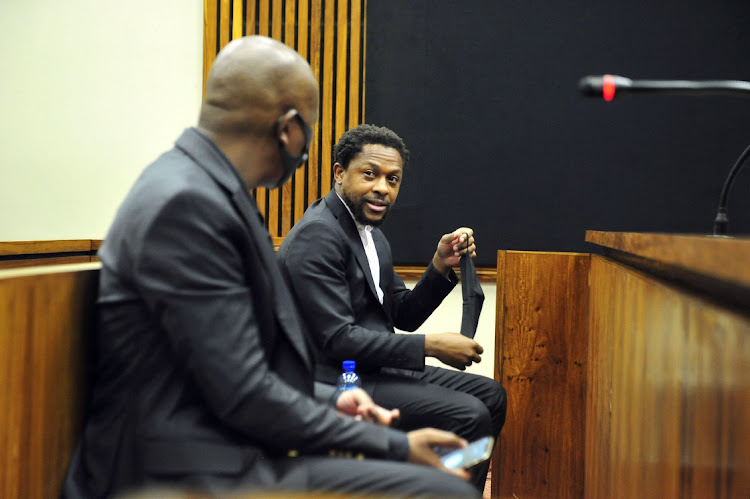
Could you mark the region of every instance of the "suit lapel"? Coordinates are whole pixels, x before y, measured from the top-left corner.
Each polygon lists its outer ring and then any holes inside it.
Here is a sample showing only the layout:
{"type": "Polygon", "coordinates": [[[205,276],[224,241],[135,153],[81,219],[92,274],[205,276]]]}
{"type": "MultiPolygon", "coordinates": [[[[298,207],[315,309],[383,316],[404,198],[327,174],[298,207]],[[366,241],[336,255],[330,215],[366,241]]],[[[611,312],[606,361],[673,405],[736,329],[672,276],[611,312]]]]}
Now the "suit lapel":
{"type": "Polygon", "coordinates": [[[287,336],[308,369],[312,371],[313,367],[301,326],[296,315],[294,302],[285,285],[276,261],[270,236],[262,223],[262,219],[245,183],[220,150],[196,129],[192,128],[185,131],[177,142],[177,147],[189,155],[219,184],[228,191],[233,205],[244,221],[260,259],[258,265],[268,273],[268,281],[273,293],[273,310],[281,329],[287,336]]]}
{"type": "Polygon", "coordinates": [[[377,301],[378,297],[366,254],[358,231],[351,215],[335,191],[331,190],[325,199],[327,205],[338,221],[347,236],[347,240],[358,263],[366,279],[371,292],[377,301]]]}
{"type": "Polygon", "coordinates": [[[390,295],[388,291],[392,285],[392,263],[389,251],[387,251],[387,243],[384,236],[380,230],[376,229],[372,231],[373,240],[378,257],[380,269],[380,286],[383,291],[383,303],[380,304],[366,253],[362,244],[361,238],[351,215],[333,189],[326,197],[327,204],[343,229],[356,260],[366,278],[372,297],[382,308],[388,319],[392,320],[391,316],[390,295]]]}
{"type": "Polygon", "coordinates": [[[247,224],[261,260],[259,263],[261,268],[268,272],[270,285],[273,291],[273,308],[279,324],[290,340],[309,369],[313,369],[312,363],[300,323],[296,314],[294,302],[285,285],[275,257],[272,242],[267,231],[261,222],[261,216],[255,204],[247,191],[242,189],[233,193],[233,202],[247,224]]]}
{"type": "Polygon", "coordinates": [[[383,302],[383,307],[390,320],[391,303],[390,300],[391,295],[390,292],[393,286],[393,267],[391,254],[387,247],[387,242],[382,231],[375,228],[372,232],[373,239],[378,257],[380,270],[380,286],[384,293],[383,302]]]}

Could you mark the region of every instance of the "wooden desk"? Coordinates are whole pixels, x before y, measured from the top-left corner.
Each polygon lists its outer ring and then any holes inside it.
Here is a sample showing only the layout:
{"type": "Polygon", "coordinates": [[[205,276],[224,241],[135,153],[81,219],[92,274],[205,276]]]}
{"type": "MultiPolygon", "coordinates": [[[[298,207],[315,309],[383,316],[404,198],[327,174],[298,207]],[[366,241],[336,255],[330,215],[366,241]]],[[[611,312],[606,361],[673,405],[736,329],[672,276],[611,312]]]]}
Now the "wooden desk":
{"type": "Polygon", "coordinates": [[[604,255],[499,251],[498,256],[498,286],[496,356],[496,375],[509,392],[509,413],[494,463],[493,497],[750,497],[750,268],[750,240],[686,235],[589,232],[586,240],[602,246],[604,255]]]}

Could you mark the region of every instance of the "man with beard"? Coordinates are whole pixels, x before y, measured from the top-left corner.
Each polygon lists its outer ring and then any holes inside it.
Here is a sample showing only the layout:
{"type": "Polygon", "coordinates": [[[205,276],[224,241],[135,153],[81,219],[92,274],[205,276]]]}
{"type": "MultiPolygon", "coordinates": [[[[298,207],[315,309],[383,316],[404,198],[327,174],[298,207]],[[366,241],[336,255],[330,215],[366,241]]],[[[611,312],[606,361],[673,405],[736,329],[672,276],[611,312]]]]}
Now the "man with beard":
{"type": "MultiPolygon", "coordinates": [[[[423,335],[395,333],[394,328],[412,332],[424,322],[459,281],[452,267],[458,266],[461,255],[467,252],[473,257],[476,249],[472,228],[462,227],[441,237],[429,266],[413,290],[409,290],[394,270],[389,243],[379,228],[397,197],[409,154],[401,138],[388,128],[364,124],[345,132],[333,150],[334,189],[326,196],[313,203],[285,238],[278,252],[280,264],[319,351],[316,368],[316,380],[334,384],[345,360],[354,359],[365,389],[378,405],[401,410],[400,428],[406,429],[430,426],[452,431],[470,441],[486,435],[497,437],[505,420],[506,396],[502,386],[490,378],[425,365],[425,357],[431,357],[460,370],[481,360],[482,347],[474,340],[453,332],[423,335]]],[[[483,490],[489,462],[474,470],[475,484],[483,490]]]]}

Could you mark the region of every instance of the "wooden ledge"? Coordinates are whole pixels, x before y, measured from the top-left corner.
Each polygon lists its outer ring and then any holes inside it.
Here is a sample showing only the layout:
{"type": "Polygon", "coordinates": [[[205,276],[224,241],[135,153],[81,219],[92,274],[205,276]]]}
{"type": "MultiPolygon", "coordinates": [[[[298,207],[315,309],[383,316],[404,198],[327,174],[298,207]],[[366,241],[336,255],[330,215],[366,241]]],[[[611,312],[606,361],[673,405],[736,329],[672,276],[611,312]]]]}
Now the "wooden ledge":
{"type": "Polygon", "coordinates": [[[16,241],[0,242],[0,256],[35,255],[64,253],[87,252],[91,252],[91,240],[86,239],[84,240],[60,240],[38,241],[16,241]]]}
{"type": "Polygon", "coordinates": [[[642,258],[663,266],[668,266],[741,286],[750,288],[750,237],[732,237],[697,235],[587,231],[586,241],[602,247],[642,258]]]}
{"type": "MultiPolygon", "coordinates": [[[[405,280],[419,280],[427,267],[425,266],[394,266],[394,269],[399,276],[405,280]]],[[[496,283],[497,270],[495,267],[477,267],[477,273],[478,277],[481,282],[489,282],[496,283]]],[[[456,268],[456,273],[460,276],[460,271],[456,268]]]]}
{"type": "Polygon", "coordinates": [[[88,262],[84,263],[77,263],[50,265],[4,269],[0,269],[0,281],[7,279],[32,276],[55,274],[73,273],[83,271],[99,270],[102,265],[98,262],[88,262]]]}

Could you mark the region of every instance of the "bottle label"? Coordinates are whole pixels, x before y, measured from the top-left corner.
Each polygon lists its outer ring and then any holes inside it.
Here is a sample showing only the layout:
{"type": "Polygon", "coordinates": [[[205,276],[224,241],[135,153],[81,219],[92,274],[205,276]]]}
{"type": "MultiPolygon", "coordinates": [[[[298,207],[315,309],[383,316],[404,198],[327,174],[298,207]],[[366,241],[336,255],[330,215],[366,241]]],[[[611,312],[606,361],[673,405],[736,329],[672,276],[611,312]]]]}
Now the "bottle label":
{"type": "Polygon", "coordinates": [[[343,391],[355,388],[361,387],[361,383],[359,378],[357,374],[353,372],[344,372],[339,376],[338,383],[337,382],[339,391],[343,391]]]}

